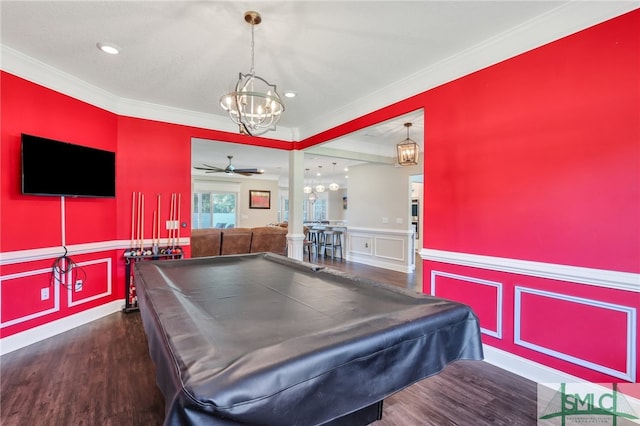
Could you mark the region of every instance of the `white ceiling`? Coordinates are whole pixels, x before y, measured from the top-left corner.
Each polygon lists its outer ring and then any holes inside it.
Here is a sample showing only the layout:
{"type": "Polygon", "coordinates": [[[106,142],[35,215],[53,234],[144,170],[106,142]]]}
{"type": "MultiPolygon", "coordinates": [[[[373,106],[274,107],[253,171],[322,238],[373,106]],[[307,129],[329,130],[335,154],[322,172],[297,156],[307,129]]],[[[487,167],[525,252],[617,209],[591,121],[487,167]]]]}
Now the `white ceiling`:
{"type": "MultiPolygon", "coordinates": [[[[257,10],[262,15],[263,23],[255,28],[255,73],[277,86],[280,93],[289,90],[297,92],[295,99],[285,99],[286,109],[274,138],[297,141],[419,92],[635,8],[638,2],[598,1],[274,1],[1,1],[1,39],[4,59],[7,51],[41,62],[128,103],[138,103],[149,110],[151,105],[167,107],[187,115],[212,117],[227,123],[218,99],[234,87],[239,72],[250,71],[251,27],[242,20],[245,10],[257,10]],[[123,49],[117,56],[104,54],[95,47],[98,42],[112,42],[123,49]]],[[[411,138],[422,144],[423,120],[420,111],[362,131],[323,147],[393,157],[396,143],[407,137],[403,122],[412,121],[411,138]]],[[[268,173],[286,172],[289,157],[285,152],[197,140],[193,150],[194,165],[205,163],[225,167],[228,155],[234,155],[234,166],[266,168],[268,173]]],[[[348,164],[346,160],[327,159],[322,167],[332,169],[332,161],[348,164]]],[[[235,131],[235,126],[226,123],[221,130],[235,131]]],[[[319,163],[308,163],[314,169],[319,163]]]]}

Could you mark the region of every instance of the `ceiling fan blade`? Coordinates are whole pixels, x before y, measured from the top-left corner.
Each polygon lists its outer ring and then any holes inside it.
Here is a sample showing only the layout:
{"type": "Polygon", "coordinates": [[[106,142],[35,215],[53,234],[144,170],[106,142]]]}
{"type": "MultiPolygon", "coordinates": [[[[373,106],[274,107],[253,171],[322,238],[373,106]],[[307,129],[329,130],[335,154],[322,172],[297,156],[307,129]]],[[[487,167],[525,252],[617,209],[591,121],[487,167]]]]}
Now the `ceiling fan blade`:
{"type": "Polygon", "coordinates": [[[194,166],[195,169],[199,170],[203,170],[207,172],[223,172],[226,170],[221,168],[204,164],[204,167],[200,167],[194,166]]]}
{"type": "Polygon", "coordinates": [[[207,173],[217,173],[221,172],[229,174],[237,174],[246,176],[250,176],[256,174],[263,174],[264,172],[256,168],[246,169],[237,169],[232,165],[231,161],[234,156],[227,156],[229,160],[229,163],[226,168],[222,168],[205,164],[201,167],[193,167],[198,170],[203,170],[207,173]]]}
{"type": "Polygon", "coordinates": [[[234,169],[233,171],[234,173],[243,174],[263,174],[263,171],[259,170],[255,168],[250,168],[252,169],[234,169]]]}

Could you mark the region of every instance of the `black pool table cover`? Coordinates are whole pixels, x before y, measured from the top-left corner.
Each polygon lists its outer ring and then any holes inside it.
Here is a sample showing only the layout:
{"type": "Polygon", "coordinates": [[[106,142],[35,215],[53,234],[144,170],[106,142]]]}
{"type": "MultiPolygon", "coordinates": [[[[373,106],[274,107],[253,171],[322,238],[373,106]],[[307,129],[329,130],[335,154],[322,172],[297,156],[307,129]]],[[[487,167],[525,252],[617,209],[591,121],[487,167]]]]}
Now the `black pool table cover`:
{"type": "Polygon", "coordinates": [[[135,266],[136,290],[151,357],[156,365],[157,383],[166,400],[165,425],[224,425],[239,424],[262,425],[309,425],[322,424],[373,404],[421,379],[438,373],[450,362],[460,359],[483,359],[478,319],[467,305],[407,291],[276,255],[258,254],[189,259],[137,262],[135,266]]]}

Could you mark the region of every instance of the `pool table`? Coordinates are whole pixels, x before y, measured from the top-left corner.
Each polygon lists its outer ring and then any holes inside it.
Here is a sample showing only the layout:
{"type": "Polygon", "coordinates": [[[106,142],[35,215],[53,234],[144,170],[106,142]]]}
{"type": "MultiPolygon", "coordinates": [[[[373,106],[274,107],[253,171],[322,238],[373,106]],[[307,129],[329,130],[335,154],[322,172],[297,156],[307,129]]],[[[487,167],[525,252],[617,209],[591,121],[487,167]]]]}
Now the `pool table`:
{"type": "Polygon", "coordinates": [[[483,357],[478,320],[467,305],[409,291],[274,254],[257,253],[176,260],[137,262],[135,275],[140,312],[151,356],[156,366],[156,380],[166,402],[165,425],[349,425],[368,424],[380,418],[384,398],[422,379],[438,373],[450,362],[461,359],[479,360],[483,357]]]}

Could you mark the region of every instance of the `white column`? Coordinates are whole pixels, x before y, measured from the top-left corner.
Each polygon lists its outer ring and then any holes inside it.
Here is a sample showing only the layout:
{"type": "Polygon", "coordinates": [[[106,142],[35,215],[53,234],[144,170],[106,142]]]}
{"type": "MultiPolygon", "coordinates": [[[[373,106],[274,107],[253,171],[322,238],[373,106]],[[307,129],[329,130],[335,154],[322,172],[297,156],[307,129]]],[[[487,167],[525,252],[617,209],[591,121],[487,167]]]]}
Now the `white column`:
{"type": "Polygon", "coordinates": [[[288,231],[287,237],[288,245],[288,257],[299,260],[303,260],[304,252],[304,241],[305,237],[303,229],[303,205],[304,195],[302,191],[304,184],[304,151],[293,150],[289,152],[289,198],[288,231]]]}

